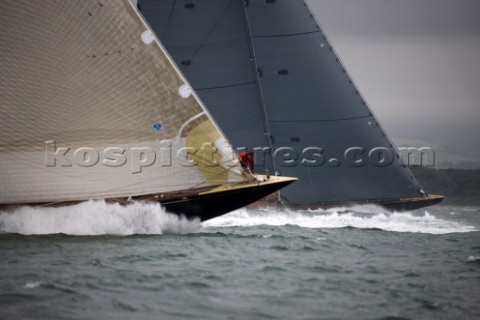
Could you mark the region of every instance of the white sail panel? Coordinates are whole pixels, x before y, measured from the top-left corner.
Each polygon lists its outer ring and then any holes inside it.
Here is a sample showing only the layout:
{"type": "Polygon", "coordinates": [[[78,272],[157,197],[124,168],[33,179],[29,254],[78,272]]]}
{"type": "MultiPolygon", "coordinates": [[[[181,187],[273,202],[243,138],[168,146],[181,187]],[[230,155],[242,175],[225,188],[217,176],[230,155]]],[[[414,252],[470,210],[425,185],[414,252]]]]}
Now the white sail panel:
{"type": "Polygon", "coordinates": [[[244,181],[238,163],[232,163],[219,149],[204,160],[205,146],[224,138],[195,95],[181,97],[178,89],[187,84],[158,42],[146,43],[142,34],[149,29],[129,0],[115,1],[39,1],[17,0],[1,2],[0,39],[1,43],[0,94],[0,203],[20,203],[66,201],[147,194],[244,181]],[[194,122],[189,120],[201,114],[194,122]]]}

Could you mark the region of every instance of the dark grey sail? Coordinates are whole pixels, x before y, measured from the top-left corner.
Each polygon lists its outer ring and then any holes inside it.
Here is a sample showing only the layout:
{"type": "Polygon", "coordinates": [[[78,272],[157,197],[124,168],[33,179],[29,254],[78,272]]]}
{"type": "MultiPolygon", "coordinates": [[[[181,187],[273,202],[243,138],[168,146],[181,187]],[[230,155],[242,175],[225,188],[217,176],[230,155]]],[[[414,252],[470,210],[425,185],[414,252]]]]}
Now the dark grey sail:
{"type": "Polygon", "coordinates": [[[353,202],[360,203],[373,202],[396,208],[414,208],[435,203],[424,193],[348,75],[304,0],[181,0],[141,0],[139,4],[142,13],[166,47],[234,146],[258,151],[255,159],[257,171],[267,168],[285,175],[300,177],[299,182],[280,191],[282,203],[295,207],[335,206],[353,202]],[[272,153],[266,154],[263,150],[270,148],[272,153]]]}
{"type": "Polygon", "coordinates": [[[231,0],[186,1],[181,0],[140,0],[138,4],[139,9],[189,81],[231,142],[235,146],[249,147],[253,144],[260,146],[268,146],[268,130],[262,106],[251,45],[251,40],[247,30],[243,1],[231,0]]]}

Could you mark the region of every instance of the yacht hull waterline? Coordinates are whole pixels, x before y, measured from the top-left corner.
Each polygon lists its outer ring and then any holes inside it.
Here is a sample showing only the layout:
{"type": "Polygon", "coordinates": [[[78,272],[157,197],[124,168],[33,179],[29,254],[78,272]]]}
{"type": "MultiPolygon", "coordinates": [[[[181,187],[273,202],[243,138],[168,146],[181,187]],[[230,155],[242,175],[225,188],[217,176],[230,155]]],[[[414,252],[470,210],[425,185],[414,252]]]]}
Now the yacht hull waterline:
{"type": "Polygon", "coordinates": [[[282,203],[287,207],[293,209],[308,209],[312,210],[317,209],[326,209],[348,207],[363,205],[376,205],[392,211],[407,211],[419,209],[440,203],[444,198],[444,196],[438,195],[428,195],[424,197],[393,199],[358,200],[354,200],[346,202],[336,202],[320,203],[304,205],[300,205],[287,203],[282,203]]]}
{"type": "MultiPolygon", "coordinates": [[[[165,209],[168,213],[172,213],[190,220],[197,219],[201,221],[205,221],[219,216],[251,204],[284,187],[297,180],[296,178],[273,176],[269,177],[257,175],[255,181],[229,186],[219,186],[211,188],[200,188],[195,190],[153,194],[124,198],[109,198],[103,199],[108,203],[117,203],[123,205],[129,205],[135,201],[152,202],[159,202],[165,209]]],[[[35,203],[23,204],[0,204],[0,210],[13,210],[21,206],[46,207],[68,207],[85,201],[69,201],[67,202],[35,203]]]]}

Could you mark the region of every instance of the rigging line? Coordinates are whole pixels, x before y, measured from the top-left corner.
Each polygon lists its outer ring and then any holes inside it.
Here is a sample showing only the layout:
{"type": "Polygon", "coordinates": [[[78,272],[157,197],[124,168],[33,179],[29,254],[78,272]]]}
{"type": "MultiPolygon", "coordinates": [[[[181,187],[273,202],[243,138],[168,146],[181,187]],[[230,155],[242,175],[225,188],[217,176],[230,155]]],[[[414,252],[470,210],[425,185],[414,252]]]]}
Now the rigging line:
{"type": "MultiPolygon", "coordinates": [[[[249,20],[248,16],[247,7],[249,6],[249,2],[247,0],[241,7],[243,18],[243,22],[244,28],[246,35],[246,40],[248,44],[251,57],[250,56],[251,62],[252,72],[257,84],[256,88],[257,94],[258,99],[261,106],[261,111],[263,115],[263,122],[265,133],[265,138],[267,143],[271,150],[273,150],[273,146],[270,138],[271,134],[265,100],[263,93],[262,83],[260,79],[259,68],[256,58],[255,48],[252,37],[252,31],[249,20]]],[[[272,159],[271,164],[273,170],[276,170],[274,161],[272,159]]],[[[242,0],[239,2],[243,2],[242,0]]]]}
{"type": "MultiPolygon", "coordinates": [[[[214,177],[218,177],[220,175],[224,174],[225,172],[230,173],[232,173],[238,177],[243,177],[243,174],[241,173],[239,174],[232,170],[239,167],[239,163],[233,163],[233,164],[229,166],[223,162],[218,164],[219,165],[221,165],[225,170],[216,174],[214,177]]],[[[208,182],[208,179],[206,179],[201,182],[191,187],[191,189],[203,184],[203,183],[208,182]]],[[[235,184],[239,184],[244,182],[246,181],[240,181],[242,182],[234,183],[235,184]]],[[[238,160],[238,158],[237,153],[236,152],[234,153],[238,160]]],[[[254,178],[252,174],[250,178],[254,178]]]]}
{"type": "MultiPolygon", "coordinates": [[[[231,170],[237,167],[237,165],[233,165],[227,168],[223,167],[225,168],[225,170],[215,175],[214,177],[218,177],[220,175],[225,173],[225,172],[229,173],[233,173],[235,175],[239,177],[243,177],[243,175],[241,174],[239,174],[231,170]]],[[[190,189],[192,189],[199,186],[200,185],[205,184],[203,183],[208,182],[208,179],[206,179],[201,182],[191,187],[190,189]]],[[[241,182],[232,183],[232,185],[235,184],[240,184],[246,182],[244,181],[239,181],[241,182]]],[[[253,178],[253,175],[252,176],[253,178]]]]}
{"type": "Polygon", "coordinates": [[[218,25],[223,19],[227,13],[230,9],[232,5],[233,0],[230,0],[230,2],[225,10],[219,18],[214,24],[209,31],[205,37],[199,45],[189,60],[192,61],[199,52],[207,40],[211,35],[218,25]]]}
{"type": "Polygon", "coordinates": [[[162,42],[164,42],[167,31],[172,17],[176,2],[176,0],[173,0],[169,15],[166,26],[161,38],[162,42]]]}
{"type": "MultiPolygon", "coordinates": [[[[120,190],[134,186],[138,186],[147,183],[157,180],[158,180],[158,176],[157,178],[154,178],[139,182],[126,185],[118,187],[116,187],[106,190],[108,192],[116,191],[120,190]]],[[[38,206],[40,207],[44,207],[59,204],[64,202],[68,202],[71,200],[59,200],[61,201],[57,201],[49,202],[38,206]]],[[[187,173],[190,171],[186,169],[187,170],[181,171],[179,171],[170,175],[173,176],[187,173]]],[[[189,188],[184,190],[190,190],[208,181],[209,180],[205,180],[200,183],[189,188]]],[[[104,198],[93,198],[89,200],[102,200],[109,199],[106,197],[104,198]]],[[[156,191],[152,193],[167,193],[171,191],[169,191],[156,191]]],[[[131,195],[121,196],[122,197],[128,197],[133,196],[131,195]]],[[[86,201],[84,200],[73,200],[76,201],[86,201]]],[[[132,195],[134,196],[140,196],[142,195],[132,195]]]]}
{"type": "Polygon", "coordinates": [[[184,129],[193,121],[205,115],[207,115],[205,111],[203,111],[193,116],[183,123],[179,130],[178,131],[177,139],[181,139],[181,135],[184,129]]]}
{"type": "Polygon", "coordinates": [[[299,120],[271,120],[268,122],[281,123],[298,123],[317,122],[325,122],[344,121],[353,120],[371,117],[373,115],[364,115],[366,116],[361,116],[348,118],[332,119],[319,119],[299,120]]]}
{"type": "MultiPolygon", "coordinates": [[[[106,190],[107,192],[118,191],[123,189],[141,185],[147,183],[158,180],[159,178],[160,177],[157,177],[153,178],[142,181],[136,183],[132,183],[125,185],[112,188],[106,190]]],[[[172,177],[179,175],[182,175],[186,173],[188,173],[192,170],[188,169],[178,171],[170,174],[169,176],[172,177]]],[[[201,182],[197,184],[186,189],[184,190],[188,190],[193,189],[198,186],[209,181],[206,179],[201,182]]],[[[157,191],[153,193],[162,192],[166,193],[170,191],[157,191]]],[[[65,201],[59,201],[57,202],[51,202],[54,203],[60,203],[65,201]]],[[[229,168],[224,171],[230,171],[232,167],[229,168]]],[[[138,195],[133,195],[136,196],[138,195]]]]}
{"type": "Polygon", "coordinates": [[[252,35],[252,38],[263,38],[286,37],[302,35],[309,34],[319,33],[322,31],[318,30],[313,31],[305,32],[288,34],[276,35],[252,35]]]}
{"type": "Polygon", "coordinates": [[[259,83],[255,81],[251,82],[242,83],[227,85],[214,87],[200,88],[195,88],[193,89],[197,91],[204,90],[219,89],[231,87],[240,86],[255,84],[259,83]]]}

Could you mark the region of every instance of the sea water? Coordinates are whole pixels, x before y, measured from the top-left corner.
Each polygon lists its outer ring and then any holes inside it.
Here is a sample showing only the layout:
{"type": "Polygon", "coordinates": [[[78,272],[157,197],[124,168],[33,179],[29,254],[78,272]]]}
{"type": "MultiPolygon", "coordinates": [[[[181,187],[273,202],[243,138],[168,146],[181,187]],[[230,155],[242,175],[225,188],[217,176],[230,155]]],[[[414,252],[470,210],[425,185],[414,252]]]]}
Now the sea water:
{"type": "Polygon", "coordinates": [[[310,211],[296,211],[273,209],[240,210],[203,223],[178,218],[163,211],[159,205],[136,203],[127,207],[101,202],[89,202],[66,208],[22,208],[12,213],[0,213],[0,319],[328,319],[480,319],[480,210],[473,208],[449,208],[440,206],[408,212],[392,212],[373,206],[310,211]]]}

